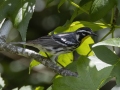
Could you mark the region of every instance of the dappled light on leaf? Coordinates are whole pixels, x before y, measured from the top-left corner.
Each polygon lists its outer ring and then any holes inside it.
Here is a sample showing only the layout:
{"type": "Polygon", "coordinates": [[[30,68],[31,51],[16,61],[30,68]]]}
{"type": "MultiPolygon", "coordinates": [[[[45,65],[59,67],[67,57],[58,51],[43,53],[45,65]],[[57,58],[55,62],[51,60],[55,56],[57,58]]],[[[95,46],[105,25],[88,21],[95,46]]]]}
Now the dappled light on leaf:
{"type": "Polygon", "coordinates": [[[119,59],[119,57],[111,51],[111,50],[104,46],[97,46],[99,47],[94,47],[93,50],[96,56],[101,60],[106,63],[113,65],[117,63],[119,59]]]}
{"type": "Polygon", "coordinates": [[[33,12],[34,12],[35,2],[35,0],[31,0],[27,1],[28,0],[21,0],[23,1],[19,0],[6,0],[4,3],[4,0],[1,4],[0,2],[0,6],[3,6],[1,7],[0,8],[0,13],[2,13],[2,15],[0,15],[0,22],[3,18],[7,17],[11,17],[9,18],[11,19],[14,26],[20,33],[21,37],[23,41],[26,41],[26,36],[27,28],[28,24],[33,12]],[[20,4],[17,4],[18,3],[20,4]]]}
{"type": "Polygon", "coordinates": [[[90,67],[89,64],[90,62],[88,58],[83,56],[82,56],[78,59],[77,64],[77,71],[79,75],[78,77],[64,77],[56,78],[53,83],[53,90],[73,90],[74,87],[74,90],[83,90],[81,89],[88,90],[95,90],[99,89],[103,84],[104,86],[105,81],[109,76],[113,68],[113,67],[110,66],[99,71],[96,71],[98,70],[94,67],[90,67]],[[59,89],[58,87],[59,85],[59,89]]]}
{"type": "Polygon", "coordinates": [[[101,29],[108,28],[109,25],[107,25],[102,23],[98,23],[83,21],[74,21],[76,22],[69,23],[66,25],[57,27],[54,31],[55,35],[56,33],[67,32],[72,32],[77,30],[78,28],[83,27],[88,27],[92,29],[93,31],[97,31],[101,29]]]}
{"type": "Polygon", "coordinates": [[[90,61],[89,65],[91,66],[95,65],[98,71],[106,67],[112,66],[112,65],[104,62],[98,58],[94,55],[92,56],[87,57],[91,60],[90,61]]]}
{"type": "Polygon", "coordinates": [[[92,3],[90,13],[91,19],[92,21],[96,21],[100,19],[105,16],[108,12],[109,11],[113,8],[116,3],[116,0],[94,0],[93,5],[92,3]]]}
{"type": "Polygon", "coordinates": [[[92,46],[93,47],[104,45],[111,46],[120,47],[120,38],[110,38],[112,39],[108,39],[97,43],[92,46]]]}
{"type": "Polygon", "coordinates": [[[41,63],[35,60],[32,60],[29,67],[29,75],[31,70],[31,69],[36,66],[40,64],[41,63]]]}

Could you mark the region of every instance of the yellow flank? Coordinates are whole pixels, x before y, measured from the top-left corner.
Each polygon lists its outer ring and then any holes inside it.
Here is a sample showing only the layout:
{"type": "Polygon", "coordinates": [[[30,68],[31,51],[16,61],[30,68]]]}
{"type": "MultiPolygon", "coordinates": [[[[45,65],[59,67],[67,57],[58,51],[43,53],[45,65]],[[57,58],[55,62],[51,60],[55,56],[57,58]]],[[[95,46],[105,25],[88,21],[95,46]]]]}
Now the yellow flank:
{"type": "Polygon", "coordinates": [[[93,55],[93,52],[92,51],[90,52],[91,49],[90,49],[90,46],[88,45],[93,44],[94,42],[93,39],[90,36],[87,36],[87,37],[83,38],[82,42],[81,42],[81,45],[76,50],[78,52],[78,54],[80,54],[80,55],[87,55],[89,53],[89,57],[90,55],[93,55]],[[89,53],[90,52],[90,53],[89,53]]]}

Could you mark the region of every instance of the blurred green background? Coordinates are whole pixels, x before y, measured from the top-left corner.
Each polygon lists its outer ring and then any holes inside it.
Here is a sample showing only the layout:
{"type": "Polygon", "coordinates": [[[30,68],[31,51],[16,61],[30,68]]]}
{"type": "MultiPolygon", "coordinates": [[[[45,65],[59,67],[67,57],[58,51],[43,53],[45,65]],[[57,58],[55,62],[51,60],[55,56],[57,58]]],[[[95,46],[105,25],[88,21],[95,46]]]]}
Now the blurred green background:
{"type": "MultiPolygon", "coordinates": [[[[7,86],[3,89],[6,90],[10,90],[17,87],[21,87],[25,85],[32,85],[33,87],[33,88],[37,86],[44,86],[47,88],[52,84],[52,80],[55,74],[53,71],[47,68],[42,65],[39,65],[33,68],[30,74],[29,73],[29,65],[31,60],[27,58],[9,53],[5,52],[1,52],[0,55],[0,70],[1,74],[5,81],[6,85],[7,86]]],[[[32,40],[42,36],[46,35],[57,27],[60,26],[64,25],[66,22],[66,21],[70,19],[73,13],[74,7],[72,6],[67,2],[66,1],[58,11],[58,6],[59,0],[56,0],[52,1],[48,6],[47,4],[47,0],[36,0],[36,4],[35,11],[29,23],[28,29],[27,32],[27,38],[26,36],[27,41],[30,40],[32,40]]],[[[17,30],[12,30],[10,34],[10,39],[9,37],[8,41],[14,40],[15,39],[17,41],[21,41],[20,35],[18,31],[17,33],[17,30]]],[[[89,16],[84,13],[80,15],[73,21],[90,21],[89,16]]],[[[114,80],[112,80],[104,86],[101,90],[110,90],[115,84],[114,80]]],[[[108,30],[106,29],[103,34],[103,30],[95,33],[98,33],[98,37],[96,38],[95,39],[96,42],[108,32],[108,30]]],[[[104,20],[106,23],[110,22],[110,13],[108,13],[104,18],[104,20]]],[[[118,31],[117,29],[115,33],[116,37],[120,37],[119,33],[120,33],[119,29],[118,31]]],[[[118,18],[117,23],[118,24],[120,24],[120,18],[118,18]]],[[[38,50],[34,48],[28,47],[29,48],[38,51],[38,50]]],[[[119,54],[119,50],[117,50],[118,56],[119,54]]],[[[74,0],[74,2],[77,2],[77,0],[74,0]]]]}

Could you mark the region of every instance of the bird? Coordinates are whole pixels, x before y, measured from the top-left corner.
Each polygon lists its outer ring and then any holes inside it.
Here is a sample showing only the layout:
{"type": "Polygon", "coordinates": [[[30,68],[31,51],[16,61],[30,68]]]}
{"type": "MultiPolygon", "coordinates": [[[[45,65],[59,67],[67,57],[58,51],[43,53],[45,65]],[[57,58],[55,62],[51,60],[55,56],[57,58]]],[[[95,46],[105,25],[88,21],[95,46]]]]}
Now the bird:
{"type": "Polygon", "coordinates": [[[92,30],[91,28],[87,27],[80,27],[82,28],[78,28],[76,31],[72,32],[61,33],[50,35],[43,36],[37,39],[26,42],[15,42],[15,43],[13,42],[12,44],[22,44],[34,47],[45,52],[47,52],[54,56],[55,58],[59,56],[61,54],[72,52],[77,48],[79,47],[82,41],[86,36],[91,35],[96,36],[96,35],[92,30]]]}

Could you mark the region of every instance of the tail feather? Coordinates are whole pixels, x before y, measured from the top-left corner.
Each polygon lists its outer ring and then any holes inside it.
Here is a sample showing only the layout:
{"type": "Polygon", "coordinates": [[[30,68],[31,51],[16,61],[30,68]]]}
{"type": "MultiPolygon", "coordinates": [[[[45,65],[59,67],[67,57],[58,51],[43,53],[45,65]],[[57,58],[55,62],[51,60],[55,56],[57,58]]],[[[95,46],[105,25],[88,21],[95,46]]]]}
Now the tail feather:
{"type": "Polygon", "coordinates": [[[26,42],[9,42],[12,44],[18,44],[27,45],[26,42]]]}
{"type": "Polygon", "coordinates": [[[17,44],[30,46],[34,46],[35,45],[31,43],[21,42],[11,42],[11,44],[17,44]]]}
{"type": "Polygon", "coordinates": [[[40,45],[32,43],[20,42],[11,42],[11,44],[14,44],[25,45],[34,47],[40,50],[42,50],[43,49],[41,45],[39,44],[40,45]]]}

